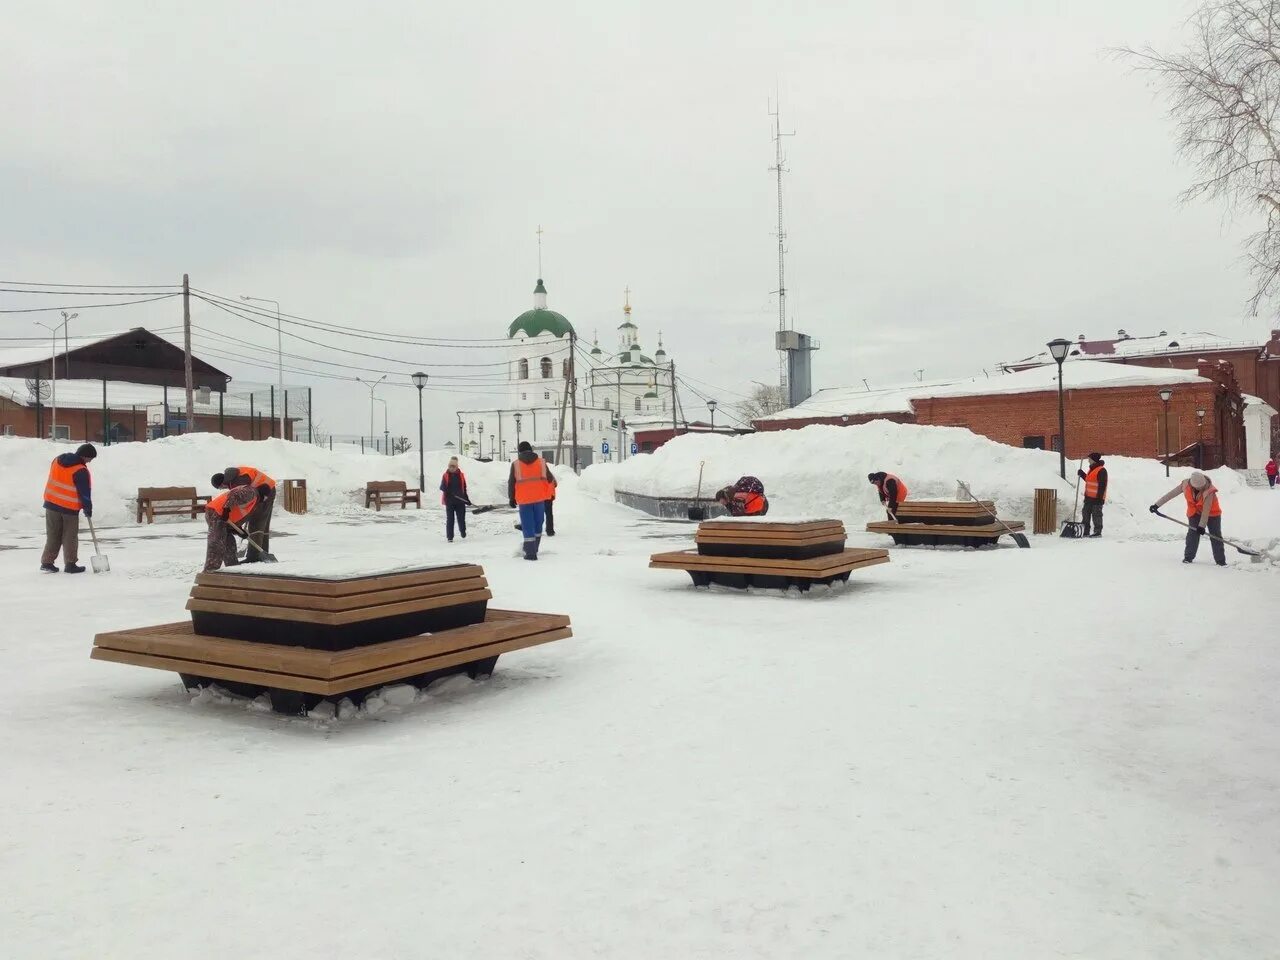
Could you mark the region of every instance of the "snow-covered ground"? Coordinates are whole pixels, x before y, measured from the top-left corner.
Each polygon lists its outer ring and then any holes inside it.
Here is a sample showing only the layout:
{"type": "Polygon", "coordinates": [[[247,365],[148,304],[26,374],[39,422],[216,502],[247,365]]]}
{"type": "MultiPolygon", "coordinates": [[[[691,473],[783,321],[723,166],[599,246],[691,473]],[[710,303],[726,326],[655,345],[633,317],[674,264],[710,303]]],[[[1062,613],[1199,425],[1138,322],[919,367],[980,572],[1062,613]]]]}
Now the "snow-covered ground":
{"type": "MultiPolygon", "coordinates": [[[[848,586],[799,595],[694,591],[682,575],[646,569],[647,554],[688,543],[691,526],[654,521],[602,499],[613,487],[690,494],[705,460],[704,492],[747,472],[763,477],[779,514],[843,516],[854,544],[887,545],[859,527],[878,512],[864,474],[878,467],[901,473],[923,496],[950,496],[959,477],[1021,519],[1032,487],[1053,485],[1057,460],[951,431],[874,425],[727,440],[701,436],[561,484],[556,528],[537,565],[515,559],[519,539],[506,510],[473,517],[468,540],[445,544],[440,506],[371,514],[356,499],[365,479],[417,478],[417,455],[382,461],[288,445],[197,437],[105,450],[94,469],[110,575],[70,577],[35,573],[47,444],[0,441],[0,563],[7,627],[0,635],[1,956],[18,958],[213,957],[759,957],[1260,958],[1280,955],[1274,904],[1280,901],[1280,574],[1229,551],[1230,569],[1180,564],[1180,530],[1144,513],[1145,503],[1172,484],[1154,464],[1115,462],[1108,538],[1087,542],[1037,536],[1030,551],[893,549],[893,563],[855,573],[848,586]],[[309,478],[313,514],[277,514],[272,548],[279,556],[404,563],[474,560],[483,563],[500,606],[571,614],[575,638],[504,656],[491,680],[448,679],[419,696],[393,689],[348,719],[288,719],[210,692],[191,700],[170,674],[88,660],[94,632],[179,619],[203,551],[203,522],[133,524],[126,498],[139,483],[196,483],[231,462],[309,478]]],[[[1225,495],[1225,530],[1263,544],[1280,536],[1280,496],[1214,474],[1225,495]]],[[[476,502],[501,500],[504,465],[468,465],[476,502]]],[[[444,457],[432,454],[426,476],[434,489],[444,457]]]]}

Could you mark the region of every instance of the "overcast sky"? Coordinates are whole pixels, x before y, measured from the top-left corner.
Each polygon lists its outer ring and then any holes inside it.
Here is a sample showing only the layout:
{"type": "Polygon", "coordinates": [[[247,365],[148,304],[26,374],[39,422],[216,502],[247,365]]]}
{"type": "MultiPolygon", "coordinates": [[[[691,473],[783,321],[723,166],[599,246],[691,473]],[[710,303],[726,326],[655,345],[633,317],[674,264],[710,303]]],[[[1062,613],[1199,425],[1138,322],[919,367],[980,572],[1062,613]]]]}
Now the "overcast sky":
{"type": "MultiPolygon", "coordinates": [[[[658,329],[685,374],[718,386],[726,406],[755,381],[776,379],[775,207],[768,99],[780,87],[788,142],[789,309],[796,327],[820,339],[814,387],[966,374],[1035,352],[1051,337],[1205,329],[1245,338],[1270,326],[1243,316],[1248,286],[1238,243],[1250,224],[1226,222],[1217,206],[1178,204],[1190,173],[1173,158],[1171,126],[1148,83],[1105,54],[1115,44],[1175,44],[1192,5],[1166,0],[1082,0],[1066,5],[1007,0],[814,3],[457,3],[156,4],[118,0],[9,7],[0,37],[0,273],[5,279],[92,283],[168,283],[187,272],[201,289],[279,299],[286,311],[344,325],[430,336],[502,337],[511,318],[531,305],[540,223],[550,305],[611,347],[628,284],[644,348],[655,349],[658,329]]],[[[367,430],[369,392],[358,385],[316,379],[316,416],[328,432],[367,430]]],[[[82,313],[73,332],[171,326],[182,318],[178,302],[82,313]]],[[[453,410],[472,398],[436,391],[428,398],[429,446],[452,436],[453,410]]],[[[196,323],[272,347],[274,335],[196,304],[196,323]]],[[[369,351],[440,363],[492,361],[495,354],[383,346],[369,351]]],[[[416,431],[412,389],[388,390],[393,433],[416,431]]],[[[31,316],[0,314],[0,336],[29,336],[31,316]]],[[[271,373],[217,359],[238,380],[270,381],[271,373]]],[[[286,352],[335,356],[286,339],[286,352]]],[[[30,306],[29,299],[0,293],[0,306],[30,306]]]]}

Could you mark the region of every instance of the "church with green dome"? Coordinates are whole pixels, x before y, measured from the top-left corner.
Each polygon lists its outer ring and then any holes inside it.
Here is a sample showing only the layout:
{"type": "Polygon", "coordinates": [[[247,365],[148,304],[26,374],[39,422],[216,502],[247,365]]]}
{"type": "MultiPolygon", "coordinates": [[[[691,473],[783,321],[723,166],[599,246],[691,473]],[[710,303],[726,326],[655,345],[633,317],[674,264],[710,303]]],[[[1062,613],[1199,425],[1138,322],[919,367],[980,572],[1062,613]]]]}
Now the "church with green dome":
{"type": "Polygon", "coordinates": [[[519,314],[507,326],[508,351],[506,360],[509,396],[493,408],[457,411],[462,453],[477,458],[512,459],[519,441],[526,440],[550,463],[569,463],[574,399],[568,392],[571,377],[577,374],[578,466],[606,460],[615,462],[629,455],[635,429],[672,421],[675,401],[673,369],[659,334],[657,348],[650,356],[642,348],[632,314],[629,288],[624,294],[623,321],[618,327],[618,347],[606,353],[595,337],[590,348],[585,348],[567,316],[548,307],[548,290],[540,277],[534,287],[532,308],[519,314]]]}

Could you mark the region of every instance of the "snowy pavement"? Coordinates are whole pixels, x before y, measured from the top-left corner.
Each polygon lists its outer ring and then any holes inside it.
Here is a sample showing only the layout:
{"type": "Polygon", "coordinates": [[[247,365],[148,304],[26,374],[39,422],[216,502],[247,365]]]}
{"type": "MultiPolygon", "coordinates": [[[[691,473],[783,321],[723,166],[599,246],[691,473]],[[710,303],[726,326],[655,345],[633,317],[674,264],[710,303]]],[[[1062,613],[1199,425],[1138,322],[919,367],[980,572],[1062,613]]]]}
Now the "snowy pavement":
{"type": "Polygon", "coordinates": [[[1035,537],[1032,551],[893,550],[893,562],[807,596],[694,591],[682,575],[646,569],[647,554],[678,545],[692,531],[572,494],[557,505],[558,535],[537,565],[520,562],[510,513],[473,516],[470,540],[445,545],[439,507],[360,519],[280,516],[276,554],[479,560],[501,606],[572,614],[575,638],[504,656],[492,680],[448,679],[408,704],[396,692],[348,720],[287,719],[208,692],[192,701],[172,674],[89,661],[94,632],[184,619],[183,603],[202,553],[201,524],[180,521],[105,530],[109,575],[36,575],[35,535],[6,535],[0,557],[8,628],[0,641],[0,759],[6,828],[1,850],[0,956],[9,957],[849,957],[1263,957],[1280,955],[1274,905],[1280,901],[1280,664],[1276,570],[1231,554],[1231,569],[1180,565],[1178,540],[1084,542],[1035,537]]]}

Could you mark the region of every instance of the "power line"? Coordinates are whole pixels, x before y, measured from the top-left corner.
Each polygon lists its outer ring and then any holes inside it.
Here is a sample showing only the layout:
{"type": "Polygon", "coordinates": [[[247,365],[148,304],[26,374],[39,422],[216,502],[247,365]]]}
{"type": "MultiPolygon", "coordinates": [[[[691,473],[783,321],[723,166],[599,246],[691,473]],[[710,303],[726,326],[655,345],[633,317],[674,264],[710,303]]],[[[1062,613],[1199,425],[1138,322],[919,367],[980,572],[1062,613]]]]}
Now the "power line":
{"type": "MultiPolygon", "coordinates": [[[[0,286],[0,292],[23,294],[74,296],[106,296],[119,297],[149,295],[155,291],[132,289],[120,292],[115,292],[108,290],[88,290],[84,291],[68,290],[34,289],[25,289],[0,286]]],[[[174,289],[174,293],[180,292],[174,289]]]]}
{"type": "Polygon", "coordinates": [[[131,301],[90,304],[69,304],[50,307],[38,308],[10,309],[0,309],[0,314],[20,314],[40,312],[54,312],[68,309],[81,310],[98,308],[115,307],[160,301],[181,295],[177,293],[170,293],[155,297],[131,301]]]}
{"type": "Polygon", "coordinates": [[[55,287],[106,289],[156,289],[163,288],[170,289],[179,287],[181,285],[173,283],[161,284],[96,284],[70,283],[40,282],[6,280],[0,280],[0,284],[17,286],[55,287]]]}

